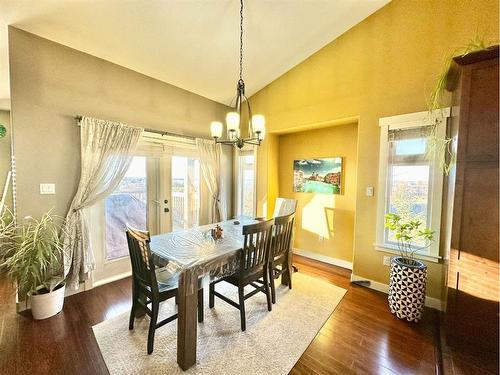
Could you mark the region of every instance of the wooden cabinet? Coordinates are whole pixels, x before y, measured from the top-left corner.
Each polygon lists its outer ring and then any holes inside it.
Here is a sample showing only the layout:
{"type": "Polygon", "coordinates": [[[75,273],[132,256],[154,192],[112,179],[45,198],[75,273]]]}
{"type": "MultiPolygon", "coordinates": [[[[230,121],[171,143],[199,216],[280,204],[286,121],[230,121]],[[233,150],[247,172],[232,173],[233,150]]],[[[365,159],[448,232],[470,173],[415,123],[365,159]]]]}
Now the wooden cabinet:
{"type": "Polygon", "coordinates": [[[451,248],[446,256],[447,262],[447,291],[445,321],[447,345],[473,348],[497,356],[499,347],[499,326],[498,322],[499,294],[499,69],[498,46],[460,58],[456,58],[454,68],[456,77],[453,95],[451,134],[456,141],[457,163],[454,172],[454,195],[449,198],[453,203],[451,218],[451,248]]]}

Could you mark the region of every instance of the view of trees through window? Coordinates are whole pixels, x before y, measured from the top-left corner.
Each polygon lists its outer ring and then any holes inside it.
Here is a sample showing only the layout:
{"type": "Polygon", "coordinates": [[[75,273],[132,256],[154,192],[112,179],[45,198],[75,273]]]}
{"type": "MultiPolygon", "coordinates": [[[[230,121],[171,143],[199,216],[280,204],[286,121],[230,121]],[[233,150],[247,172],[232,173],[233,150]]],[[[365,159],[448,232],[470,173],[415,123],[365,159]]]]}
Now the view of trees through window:
{"type": "Polygon", "coordinates": [[[146,157],[134,157],[126,174],[119,185],[111,195],[106,198],[105,203],[105,235],[106,259],[111,260],[123,257],[128,256],[128,249],[125,232],[127,224],[137,229],[146,230],[147,224],[147,193],[146,170],[146,157]]]}
{"type": "MultiPolygon", "coordinates": [[[[395,213],[401,216],[403,222],[407,222],[411,220],[417,220],[421,222],[422,229],[429,225],[430,195],[431,182],[430,177],[430,165],[425,157],[427,142],[425,137],[418,137],[407,139],[400,133],[401,139],[392,142],[390,149],[390,162],[388,172],[387,212],[395,213]]],[[[386,242],[396,243],[397,239],[392,231],[386,230],[386,242]]],[[[415,242],[416,246],[425,246],[425,242],[415,242]]]]}

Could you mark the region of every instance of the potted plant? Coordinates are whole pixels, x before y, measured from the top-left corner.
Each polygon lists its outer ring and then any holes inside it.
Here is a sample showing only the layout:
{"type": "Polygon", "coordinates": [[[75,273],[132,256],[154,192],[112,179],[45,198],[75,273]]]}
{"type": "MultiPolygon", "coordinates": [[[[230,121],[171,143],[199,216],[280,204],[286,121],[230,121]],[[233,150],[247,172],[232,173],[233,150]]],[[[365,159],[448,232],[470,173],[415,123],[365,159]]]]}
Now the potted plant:
{"type": "Polygon", "coordinates": [[[417,322],[420,320],[424,307],[426,291],[427,271],[427,266],[422,262],[414,258],[416,252],[431,245],[433,238],[433,232],[427,228],[422,228],[422,222],[418,220],[410,220],[404,223],[400,216],[393,213],[385,214],[385,227],[392,231],[397,241],[400,256],[394,257],[391,260],[389,292],[388,299],[391,312],[401,319],[417,322]]]}
{"type": "Polygon", "coordinates": [[[22,224],[16,225],[12,219],[10,212],[6,210],[0,220],[0,245],[2,260],[0,267],[5,268],[10,278],[17,283],[18,293],[20,297],[27,296],[30,300],[32,314],[35,319],[43,319],[53,316],[62,310],[64,299],[65,287],[62,269],[63,253],[62,244],[59,239],[60,225],[56,224],[56,219],[50,211],[42,215],[40,220],[30,218],[25,220],[22,224]]]}

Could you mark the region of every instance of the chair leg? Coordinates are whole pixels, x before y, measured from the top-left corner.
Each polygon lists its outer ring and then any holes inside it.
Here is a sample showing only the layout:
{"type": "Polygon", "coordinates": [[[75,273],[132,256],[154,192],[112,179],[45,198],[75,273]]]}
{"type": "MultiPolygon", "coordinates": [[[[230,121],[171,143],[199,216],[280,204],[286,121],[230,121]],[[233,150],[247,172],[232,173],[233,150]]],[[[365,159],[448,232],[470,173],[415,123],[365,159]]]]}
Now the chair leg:
{"type": "Polygon", "coordinates": [[[132,289],[132,304],[129,322],[129,330],[133,330],[136,311],[137,301],[136,303],[137,297],[136,288],[133,282],[132,289]]]}
{"type": "Polygon", "coordinates": [[[153,351],[154,341],[154,337],[155,333],[159,307],[159,302],[153,300],[151,309],[152,313],[150,322],[148,335],[147,350],[148,354],[151,354],[153,351]]]}
{"type": "Polygon", "coordinates": [[[293,271],[291,267],[289,267],[287,268],[288,276],[288,283],[289,289],[292,289],[292,277],[293,271]]]}
{"type": "Polygon", "coordinates": [[[244,288],[241,286],[238,287],[239,300],[239,304],[241,323],[241,330],[244,331],[246,330],[246,319],[245,315],[244,288]]]}
{"type": "Polygon", "coordinates": [[[210,283],[209,286],[209,307],[212,308],[214,307],[215,297],[214,299],[215,283],[210,283]]]}
{"type": "Polygon", "coordinates": [[[198,292],[198,322],[203,322],[204,318],[204,292],[202,287],[198,292]]]}
{"type": "Polygon", "coordinates": [[[264,283],[264,289],[266,296],[268,308],[268,311],[272,311],[271,297],[269,287],[269,271],[266,269],[264,269],[263,277],[264,283]]]}
{"type": "Polygon", "coordinates": [[[270,286],[271,288],[272,303],[275,304],[276,302],[276,298],[275,283],[273,267],[271,266],[269,269],[270,286]]]}

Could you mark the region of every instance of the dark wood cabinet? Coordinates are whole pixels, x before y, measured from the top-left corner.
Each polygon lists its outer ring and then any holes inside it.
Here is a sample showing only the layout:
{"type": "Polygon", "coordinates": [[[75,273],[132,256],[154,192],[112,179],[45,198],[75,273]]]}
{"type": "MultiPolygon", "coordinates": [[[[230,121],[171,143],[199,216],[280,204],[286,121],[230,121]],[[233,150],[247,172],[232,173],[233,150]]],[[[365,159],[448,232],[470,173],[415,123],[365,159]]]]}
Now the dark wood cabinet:
{"type": "Polygon", "coordinates": [[[451,247],[445,257],[447,264],[447,291],[445,320],[446,344],[451,347],[458,346],[481,352],[493,359],[497,358],[499,346],[499,135],[499,69],[498,46],[460,58],[456,58],[453,70],[455,76],[453,88],[451,134],[455,141],[457,157],[456,167],[450,176],[454,180],[454,195],[448,198],[453,202],[451,218],[451,247]]]}

